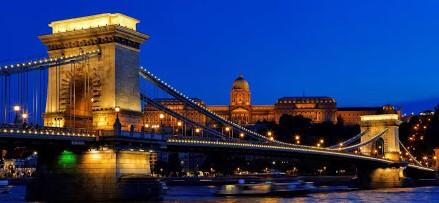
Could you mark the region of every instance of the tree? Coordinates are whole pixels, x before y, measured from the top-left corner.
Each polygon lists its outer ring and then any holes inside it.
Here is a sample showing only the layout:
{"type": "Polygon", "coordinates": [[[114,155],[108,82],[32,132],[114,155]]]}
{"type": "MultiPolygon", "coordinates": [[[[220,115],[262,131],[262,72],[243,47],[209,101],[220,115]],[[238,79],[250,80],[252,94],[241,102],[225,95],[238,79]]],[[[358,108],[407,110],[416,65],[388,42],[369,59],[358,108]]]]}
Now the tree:
{"type": "Polygon", "coordinates": [[[311,119],[303,117],[302,115],[294,116],[284,114],[280,117],[279,122],[278,129],[276,133],[276,138],[282,141],[287,142],[293,142],[294,140],[294,135],[304,135],[309,129],[312,126],[311,119]]]}

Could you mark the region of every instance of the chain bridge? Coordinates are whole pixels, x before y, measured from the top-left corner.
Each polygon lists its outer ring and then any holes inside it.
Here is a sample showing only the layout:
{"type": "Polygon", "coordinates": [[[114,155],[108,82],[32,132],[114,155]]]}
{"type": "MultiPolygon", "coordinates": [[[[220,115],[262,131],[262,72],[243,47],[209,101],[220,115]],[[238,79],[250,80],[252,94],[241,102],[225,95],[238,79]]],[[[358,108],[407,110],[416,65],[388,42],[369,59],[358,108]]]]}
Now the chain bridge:
{"type": "MultiPolygon", "coordinates": [[[[301,145],[282,142],[258,133],[222,117],[204,107],[159,77],[140,65],[140,45],[150,37],[136,30],[138,20],[121,14],[99,14],[99,15],[56,21],[49,24],[52,29],[52,33],[38,37],[48,49],[48,56],[45,58],[0,66],[1,99],[2,117],[0,127],[0,148],[8,149],[18,146],[24,146],[37,150],[39,155],[38,168],[42,182],[51,182],[54,186],[48,189],[34,187],[35,192],[29,194],[29,199],[44,199],[47,194],[54,191],[58,187],[66,187],[68,191],[74,191],[87,197],[92,195],[98,199],[104,199],[109,196],[114,199],[123,199],[127,187],[140,198],[142,192],[126,182],[121,186],[120,178],[129,175],[147,175],[151,173],[148,158],[153,151],[220,151],[288,157],[300,159],[335,160],[352,163],[358,166],[357,176],[366,187],[390,187],[401,186],[408,177],[419,178],[434,177],[435,169],[423,166],[416,159],[406,160],[400,154],[408,152],[399,140],[398,127],[400,122],[398,114],[369,115],[361,117],[361,133],[335,146],[319,147],[301,145]],[[141,84],[145,82],[157,88],[221,126],[230,129],[232,133],[227,133],[198,122],[163,105],[153,99],[154,94],[142,90],[141,84]],[[174,131],[163,133],[144,125],[143,107],[149,105],[181,121],[185,128],[198,132],[189,136],[178,134],[174,131]],[[91,184],[96,186],[95,190],[78,192],[70,185],[74,181],[76,185],[91,184]],[[383,149],[379,156],[373,152],[373,146],[378,140],[383,142],[383,149]],[[55,174],[70,174],[71,176],[61,178],[55,174]]],[[[64,192],[62,195],[71,197],[73,193],[64,192]]]]}

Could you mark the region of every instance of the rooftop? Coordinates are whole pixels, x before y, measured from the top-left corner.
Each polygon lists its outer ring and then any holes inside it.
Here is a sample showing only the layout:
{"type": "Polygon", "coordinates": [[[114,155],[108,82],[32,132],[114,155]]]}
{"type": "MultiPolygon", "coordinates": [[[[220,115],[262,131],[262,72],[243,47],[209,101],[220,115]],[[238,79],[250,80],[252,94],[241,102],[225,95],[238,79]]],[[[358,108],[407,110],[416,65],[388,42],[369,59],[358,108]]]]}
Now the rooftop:
{"type": "Polygon", "coordinates": [[[100,14],[82,17],[63,20],[55,21],[51,22],[48,26],[52,28],[52,33],[57,33],[71,31],[86,29],[105,26],[110,25],[117,25],[125,27],[136,31],[136,24],[140,22],[138,20],[120,13],[104,13],[100,14]]]}
{"type": "Polygon", "coordinates": [[[277,103],[334,103],[336,102],[334,98],[329,97],[325,96],[315,96],[313,97],[285,97],[279,98],[277,103]]]}

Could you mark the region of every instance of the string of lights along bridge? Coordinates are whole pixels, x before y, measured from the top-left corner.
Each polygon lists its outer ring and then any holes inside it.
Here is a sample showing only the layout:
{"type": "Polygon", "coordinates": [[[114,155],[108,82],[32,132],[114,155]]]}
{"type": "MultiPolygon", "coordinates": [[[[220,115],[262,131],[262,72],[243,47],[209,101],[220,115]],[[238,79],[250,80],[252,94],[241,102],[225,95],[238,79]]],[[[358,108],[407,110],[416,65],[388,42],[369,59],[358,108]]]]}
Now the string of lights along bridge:
{"type": "MultiPolygon", "coordinates": [[[[48,58],[0,66],[1,110],[0,139],[37,143],[59,142],[71,141],[70,145],[88,146],[94,154],[100,143],[118,150],[138,148],[137,153],[151,154],[150,146],[159,145],[163,148],[175,148],[182,151],[191,149],[216,150],[240,150],[246,153],[280,153],[300,157],[315,157],[321,159],[334,159],[381,168],[390,168],[384,171],[391,177],[400,176],[399,171],[405,168],[422,171],[432,172],[434,169],[421,165],[400,142],[398,133],[399,115],[394,113],[361,116],[361,133],[334,146],[323,147],[324,139],[316,146],[309,146],[298,144],[287,143],[275,139],[271,132],[264,135],[250,129],[240,122],[235,122],[210,109],[198,101],[186,95],[139,64],[140,45],[150,37],[136,30],[138,20],[119,13],[113,14],[108,13],[53,22],[49,25],[52,29],[52,33],[38,37],[48,49],[48,58]],[[151,91],[144,91],[142,87],[144,83],[151,85],[184,105],[186,109],[201,115],[211,122],[200,122],[175,108],[171,108],[157,101],[151,91]],[[145,123],[145,120],[151,120],[144,111],[146,107],[155,109],[161,113],[157,122],[161,122],[165,115],[175,120],[179,124],[170,130],[165,125],[145,123]]],[[[239,98],[248,93],[248,86],[241,76],[235,89],[239,98]]],[[[374,175],[378,176],[383,172],[374,168],[374,175]]],[[[241,97],[245,99],[231,102],[244,101],[250,103],[247,97],[241,97]]],[[[149,172],[144,167],[139,172],[149,172]]],[[[331,105],[330,99],[324,101],[331,105]]],[[[241,119],[248,119],[244,115],[241,119]]]]}

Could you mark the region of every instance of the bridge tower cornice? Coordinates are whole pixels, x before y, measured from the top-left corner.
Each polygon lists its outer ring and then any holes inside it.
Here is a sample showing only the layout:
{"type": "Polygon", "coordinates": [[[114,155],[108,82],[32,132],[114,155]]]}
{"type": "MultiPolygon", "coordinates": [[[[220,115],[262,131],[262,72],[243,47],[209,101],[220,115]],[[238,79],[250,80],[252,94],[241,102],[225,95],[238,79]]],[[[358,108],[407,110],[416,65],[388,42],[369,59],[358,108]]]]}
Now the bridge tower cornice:
{"type": "Polygon", "coordinates": [[[39,39],[48,47],[49,51],[89,46],[111,43],[115,43],[132,48],[134,50],[139,51],[141,45],[145,40],[149,39],[149,35],[144,34],[118,25],[108,25],[108,26],[79,30],[57,33],[39,36],[39,39]]]}

